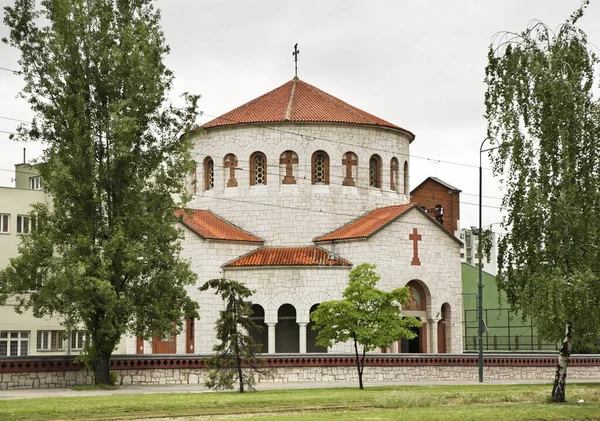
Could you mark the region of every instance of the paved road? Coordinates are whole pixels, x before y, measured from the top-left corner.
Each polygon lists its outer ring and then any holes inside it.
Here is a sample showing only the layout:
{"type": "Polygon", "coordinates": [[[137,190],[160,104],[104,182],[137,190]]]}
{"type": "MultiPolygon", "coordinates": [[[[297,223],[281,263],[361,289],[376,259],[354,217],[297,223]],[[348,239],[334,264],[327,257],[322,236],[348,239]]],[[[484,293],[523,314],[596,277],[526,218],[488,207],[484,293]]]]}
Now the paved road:
{"type": "MultiPolygon", "coordinates": [[[[0,391],[0,399],[11,399],[80,396],[124,395],[135,394],[178,393],[200,393],[213,392],[201,385],[162,385],[160,386],[123,386],[117,390],[106,390],[74,391],[69,388],[45,389],[23,389],[4,391],[0,391]]],[[[257,386],[257,390],[290,389],[325,388],[344,387],[357,387],[357,383],[341,382],[288,382],[284,383],[262,383],[257,386]]],[[[439,381],[416,381],[394,382],[366,382],[364,387],[375,386],[408,385],[420,385],[424,386],[433,385],[457,385],[478,384],[477,380],[461,380],[447,381],[441,380],[439,381]]],[[[483,383],[486,384],[550,384],[550,381],[506,381],[490,380],[483,383]]],[[[594,380],[586,379],[569,379],[569,383],[594,382],[594,380]]]]}

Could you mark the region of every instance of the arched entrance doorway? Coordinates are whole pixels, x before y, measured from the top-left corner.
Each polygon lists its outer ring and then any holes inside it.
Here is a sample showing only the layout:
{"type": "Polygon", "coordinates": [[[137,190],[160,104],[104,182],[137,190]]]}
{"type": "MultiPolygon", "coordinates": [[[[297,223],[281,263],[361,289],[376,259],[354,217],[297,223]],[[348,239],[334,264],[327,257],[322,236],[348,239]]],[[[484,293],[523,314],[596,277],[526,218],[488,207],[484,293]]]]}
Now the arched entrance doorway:
{"type": "Polygon", "coordinates": [[[256,325],[256,328],[250,329],[249,333],[255,342],[256,343],[261,345],[260,353],[268,353],[268,328],[264,320],[265,316],[264,308],[257,304],[253,304],[251,308],[252,310],[252,314],[251,318],[256,325]]]}
{"type": "Polygon", "coordinates": [[[450,333],[450,320],[451,308],[448,303],[444,303],[441,308],[441,318],[438,322],[437,327],[437,331],[438,353],[449,353],[451,348],[449,343],[450,333]]]}
{"type": "Polygon", "coordinates": [[[425,292],[423,288],[418,282],[413,280],[408,283],[409,291],[409,301],[407,305],[403,306],[402,312],[407,316],[412,316],[423,322],[422,323],[421,327],[413,330],[417,336],[412,339],[402,339],[399,344],[399,349],[401,353],[427,353],[427,323],[426,325],[427,316],[426,309],[427,309],[425,292]]]}
{"type": "MultiPolygon", "coordinates": [[[[316,339],[319,331],[313,331],[314,322],[310,321],[306,327],[306,331],[307,353],[327,353],[327,348],[316,344],[316,339]]],[[[309,315],[318,308],[319,304],[314,304],[310,309],[309,315]]]]}
{"type": "Polygon", "coordinates": [[[278,311],[278,320],[275,331],[276,335],[275,345],[275,353],[299,353],[299,326],[296,322],[296,309],[290,304],[283,304],[278,311]]]}

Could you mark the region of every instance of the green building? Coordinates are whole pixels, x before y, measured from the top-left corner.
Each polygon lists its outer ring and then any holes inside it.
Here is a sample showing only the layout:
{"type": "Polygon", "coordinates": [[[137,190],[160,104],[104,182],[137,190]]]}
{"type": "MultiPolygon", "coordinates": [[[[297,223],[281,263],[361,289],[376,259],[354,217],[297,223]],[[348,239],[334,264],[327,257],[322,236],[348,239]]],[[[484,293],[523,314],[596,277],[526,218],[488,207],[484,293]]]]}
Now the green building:
{"type": "MultiPolygon", "coordinates": [[[[504,294],[499,295],[495,276],[483,271],[482,276],[483,286],[483,318],[488,330],[483,337],[483,350],[488,351],[556,351],[556,344],[544,343],[538,335],[535,327],[530,319],[523,320],[519,312],[511,311],[508,305],[504,294]]],[[[462,263],[463,327],[463,350],[468,351],[478,351],[477,340],[477,294],[478,268],[467,263],[462,263]]]]}

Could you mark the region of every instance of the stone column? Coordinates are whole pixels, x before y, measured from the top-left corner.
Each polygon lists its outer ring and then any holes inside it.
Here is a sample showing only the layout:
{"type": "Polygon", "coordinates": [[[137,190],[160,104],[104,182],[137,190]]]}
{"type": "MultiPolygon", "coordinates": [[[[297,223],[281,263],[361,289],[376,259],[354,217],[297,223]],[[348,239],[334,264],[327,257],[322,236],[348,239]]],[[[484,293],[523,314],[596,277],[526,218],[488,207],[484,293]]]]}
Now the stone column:
{"type": "Polygon", "coordinates": [[[268,327],[268,353],[274,354],[276,352],[275,349],[275,343],[276,339],[275,330],[276,322],[266,322],[266,323],[268,327]]]}
{"type": "Polygon", "coordinates": [[[299,328],[299,352],[304,355],[307,351],[306,336],[306,329],[307,323],[298,322],[299,328]]]}
{"type": "Polygon", "coordinates": [[[438,353],[437,336],[437,321],[440,320],[435,318],[433,319],[427,319],[428,328],[429,334],[429,338],[428,342],[429,344],[427,352],[430,353],[438,353]]]}
{"type": "Polygon", "coordinates": [[[399,346],[398,341],[394,341],[391,345],[391,353],[399,353],[399,346]]]}

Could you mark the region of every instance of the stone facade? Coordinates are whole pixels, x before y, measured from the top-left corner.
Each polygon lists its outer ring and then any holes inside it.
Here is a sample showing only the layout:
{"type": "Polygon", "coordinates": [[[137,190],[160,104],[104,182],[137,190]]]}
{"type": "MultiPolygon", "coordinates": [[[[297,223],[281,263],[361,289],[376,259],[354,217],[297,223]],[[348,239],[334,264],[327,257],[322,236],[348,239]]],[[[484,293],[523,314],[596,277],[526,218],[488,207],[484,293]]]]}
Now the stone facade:
{"type": "MultiPolygon", "coordinates": [[[[385,357],[381,356],[368,359],[364,372],[364,382],[396,382],[455,380],[478,380],[477,359],[471,356],[457,355],[437,355],[430,358],[403,357],[395,356],[385,357]]],[[[327,356],[310,358],[265,358],[265,365],[269,370],[269,377],[260,378],[260,382],[282,383],[289,382],[358,382],[354,358],[327,356]]],[[[193,384],[203,385],[207,372],[203,362],[198,360],[147,360],[138,368],[140,360],[120,360],[112,361],[112,369],[116,371],[119,385],[171,385],[193,384]]],[[[554,378],[556,357],[533,355],[507,355],[486,356],[484,362],[484,379],[515,381],[533,380],[550,382],[554,378]]],[[[93,383],[93,375],[85,370],[73,371],[72,365],[64,364],[65,371],[53,369],[35,371],[26,368],[10,369],[4,362],[0,367],[0,390],[51,388],[63,388],[93,383]]],[[[569,371],[569,379],[600,380],[600,358],[596,356],[572,356],[569,371]]]]}

